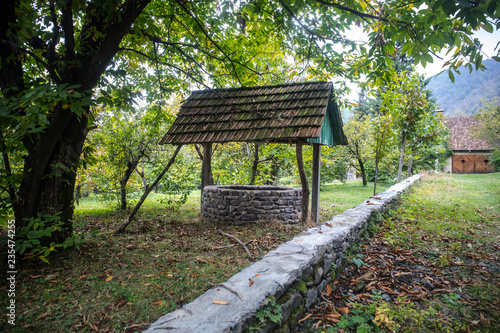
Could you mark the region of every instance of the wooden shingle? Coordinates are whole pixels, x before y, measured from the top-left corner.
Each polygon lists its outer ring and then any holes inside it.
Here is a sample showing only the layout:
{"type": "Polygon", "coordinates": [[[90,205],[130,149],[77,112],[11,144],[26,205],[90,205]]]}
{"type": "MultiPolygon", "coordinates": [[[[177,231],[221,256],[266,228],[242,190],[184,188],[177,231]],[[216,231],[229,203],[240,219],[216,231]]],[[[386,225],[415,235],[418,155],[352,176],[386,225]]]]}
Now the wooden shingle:
{"type": "Polygon", "coordinates": [[[334,146],[347,143],[342,127],[342,121],[333,94],[333,86],[331,82],[309,82],[245,88],[201,90],[193,92],[182,105],[175,121],[165,136],[161,139],[160,144],[184,144],[212,142],[216,143],[229,142],[256,141],[290,143],[300,140],[304,142],[315,143],[334,146]]]}

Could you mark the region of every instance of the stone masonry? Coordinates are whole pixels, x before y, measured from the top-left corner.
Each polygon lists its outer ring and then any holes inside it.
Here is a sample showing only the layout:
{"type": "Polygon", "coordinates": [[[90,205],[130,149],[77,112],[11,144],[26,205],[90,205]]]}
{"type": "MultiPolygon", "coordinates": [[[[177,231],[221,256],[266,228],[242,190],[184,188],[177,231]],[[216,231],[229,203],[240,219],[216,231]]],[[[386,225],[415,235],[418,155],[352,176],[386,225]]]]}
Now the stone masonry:
{"type": "Polygon", "coordinates": [[[391,187],[386,191],[368,199],[356,207],[347,210],[321,225],[308,229],[264,256],[260,261],[255,262],[227,280],[223,285],[238,293],[242,299],[226,288],[215,286],[193,301],[185,305],[180,309],[162,316],[144,332],[151,333],[174,333],[265,332],[293,332],[298,320],[302,318],[309,307],[317,303],[321,293],[342,269],[348,249],[367,233],[367,228],[378,221],[382,215],[399,202],[399,196],[422,176],[415,175],[391,187]],[[279,321],[269,319],[263,322],[257,319],[257,313],[261,318],[267,307],[273,307],[275,311],[280,311],[283,318],[279,321]],[[228,305],[215,304],[214,301],[226,301],[228,305]],[[249,279],[255,282],[249,285],[249,279]]]}
{"type": "Polygon", "coordinates": [[[302,188],[297,188],[270,186],[228,185],[219,185],[215,186],[206,186],[203,191],[203,195],[202,214],[205,221],[219,221],[237,225],[241,224],[262,222],[265,221],[276,221],[286,223],[297,223],[301,220],[302,200],[302,188]]]}

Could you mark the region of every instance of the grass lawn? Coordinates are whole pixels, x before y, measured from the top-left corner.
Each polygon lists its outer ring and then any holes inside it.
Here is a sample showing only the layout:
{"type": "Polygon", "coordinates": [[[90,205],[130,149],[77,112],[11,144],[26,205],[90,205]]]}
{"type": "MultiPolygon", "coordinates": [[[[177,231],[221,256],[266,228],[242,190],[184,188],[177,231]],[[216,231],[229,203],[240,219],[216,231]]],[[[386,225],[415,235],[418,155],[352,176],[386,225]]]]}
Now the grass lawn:
{"type": "MultiPolygon", "coordinates": [[[[245,250],[218,230],[229,233],[245,242],[254,257],[259,258],[300,232],[305,227],[300,225],[290,226],[272,223],[244,226],[231,226],[219,224],[204,224],[199,217],[199,193],[190,196],[186,204],[174,209],[164,202],[167,198],[157,195],[147,200],[137,217],[137,221],[129,226],[127,233],[119,235],[113,233],[127,216],[118,213],[104,202],[92,197],[81,201],[75,212],[75,233],[82,235],[90,235],[89,230],[99,231],[96,235],[84,241],[78,250],[73,249],[49,256],[50,265],[30,260],[24,260],[17,277],[17,321],[16,332],[133,332],[140,331],[164,314],[178,308],[200,295],[214,284],[221,283],[250,263],[245,250]]],[[[359,181],[322,186],[320,219],[323,223],[330,217],[358,204],[372,195],[373,183],[364,189],[359,181]]],[[[0,319],[0,327],[6,327],[4,315],[0,319]]],[[[384,191],[389,184],[381,184],[378,191],[384,191]]],[[[7,293],[4,286],[1,293],[7,293]]]]}
{"type": "Polygon", "coordinates": [[[402,199],[402,205],[386,216],[371,238],[352,252],[338,280],[331,284],[332,293],[324,296],[322,302],[311,312],[312,316],[302,324],[301,332],[500,332],[500,173],[482,175],[427,175],[424,180],[402,199]]]}

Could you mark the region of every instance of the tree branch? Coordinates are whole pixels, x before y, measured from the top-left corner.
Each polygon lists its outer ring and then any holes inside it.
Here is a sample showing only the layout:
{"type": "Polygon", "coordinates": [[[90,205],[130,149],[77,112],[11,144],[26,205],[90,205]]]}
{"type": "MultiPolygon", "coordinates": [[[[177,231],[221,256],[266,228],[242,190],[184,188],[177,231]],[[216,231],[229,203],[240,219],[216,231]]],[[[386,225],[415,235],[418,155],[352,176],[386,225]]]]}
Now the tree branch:
{"type": "Polygon", "coordinates": [[[24,49],[20,47],[16,44],[12,42],[5,40],[0,40],[0,43],[6,44],[16,48],[20,51],[29,55],[35,59],[35,61],[42,65],[49,73],[51,77],[54,81],[56,84],[60,84],[61,80],[59,76],[52,66],[51,66],[37,55],[34,53],[26,49],[24,49]]]}
{"type": "Polygon", "coordinates": [[[75,58],[75,49],[74,30],[72,14],[72,0],[66,0],[62,10],[62,24],[64,32],[64,36],[66,49],[66,57],[69,62],[75,58]]]}
{"type": "Polygon", "coordinates": [[[47,60],[50,62],[48,63],[52,68],[56,58],[55,46],[59,43],[59,37],[60,27],[58,24],[57,19],[57,15],[55,9],[54,0],[50,0],[49,2],[49,6],[50,14],[53,26],[52,31],[53,35],[51,40],[48,45],[47,50],[47,60]]]}
{"type": "Polygon", "coordinates": [[[201,151],[200,150],[200,149],[197,144],[194,144],[196,150],[201,161],[202,159],[203,161],[203,155],[201,151]]]}
{"type": "Polygon", "coordinates": [[[248,256],[250,261],[253,261],[253,258],[250,252],[246,246],[241,240],[234,236],[230,234],[226,233],[219,229],[218,231],[223,235],[224,235],[234,240],[244,248],[247,253],[248,256]]]}
{"type": "Polygon", "coordinates": [[[173,68],[177,70],[188,77],[189,78],[208,89],[212,90],[212,88],[199,79],[196,78],[185,70],[179,67],[169,63],[155,59],[148,55],[143,52],[134,49],[126,48],[120,48],[119,51],[128,51],[136,53],[148,59],[153,62],[157,62],[166,66],[169,67],[173,68]]]}
{"type": "Polygon", "coordinates": [[[339,9],[339,10],[348,12],[364,19],[368,18],[377,20],[379,21],[388,22],[390,21],[380,16],[376,16],[369,14],[363,13],[354,9],[335,3],[330,2],[323,0],[315,0],[315,1],[325,5],[328,6],[339,9]]]}
{"type": "Polygon", "coordinates": [[[177,155],[182,147],[182,145],[178,145],[174,153],[167,164],[162,171],[151,185],[147,185],[144,193],[141,198],[132,211],[129,216],[125,223],[122,224],[116,232],[117,233],[123,233],[126,229],[129,224],[133,221],[136,214],[149,194],[156,186],[169,169],[174,162],[177,155]]]}
{"type": "Polygon", "coordinates": [[[244,86],[240,79],[233,62],[227,53],[221,48],[219,44],[214,41],[209,35],[206,29],[206,28],[190,10],[186,7],[182,1],[178,0],[175,1],[184,9],[184,10],[196,23],[208,40],[213,43],[218,50],[223,54],[224,54],[225,58],[229,60],[233,69],[235,76],[237,80],[240,84],[242,86],[244,86]]]}
{"type": "MultiPolygon", "coordinates": [[[[108,24],[100,30],[105,36],[98,46],[97,51],[92,54],[89,61],[82,62],[86,67],[79,74],[77,81],[82,84],[82,92],[93,88],[98,80],[109,64],[112,59],[119,50],[119,44],[137,18],[152,0],[126,0],[121,7],[116,13],[115,18],[108,24]]],[[[82,44],[82,49],[86,46],[82,44]]],[[[88,43],[92,43],[87,39],[88,43]]]]}

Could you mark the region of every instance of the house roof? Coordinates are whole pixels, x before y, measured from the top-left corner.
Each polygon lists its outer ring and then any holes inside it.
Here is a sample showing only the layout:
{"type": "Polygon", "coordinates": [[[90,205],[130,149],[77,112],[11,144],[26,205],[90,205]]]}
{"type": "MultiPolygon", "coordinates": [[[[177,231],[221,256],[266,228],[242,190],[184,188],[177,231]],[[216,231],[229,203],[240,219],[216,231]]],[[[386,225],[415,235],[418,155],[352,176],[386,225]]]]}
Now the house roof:
{"type": "Polygon", "coordinates": [[[454,117],[444,118],[449,128],[450,137],[449,148],[453,150],[490,150],[493,148],[486,144],[485,140],[480,139],[476,138],[473,134],[473,129],[478,125],[478,121],[474,117],[471,116],[467,117],[454,117]]]}
{"type": "Polygon", "coordinates": [[[311,143],[318,143],[332,146],[347,143],[342,127],[342,120],[333,96],[333,84],[329,82],[299,83],[226,89],[212,89],[193,92],[182,105],[175,121],[164,137],[160,140],[160,144],[177,144],[257,141],[291,143],[301,140],[311,143]]]}

